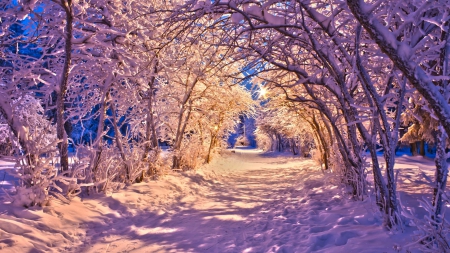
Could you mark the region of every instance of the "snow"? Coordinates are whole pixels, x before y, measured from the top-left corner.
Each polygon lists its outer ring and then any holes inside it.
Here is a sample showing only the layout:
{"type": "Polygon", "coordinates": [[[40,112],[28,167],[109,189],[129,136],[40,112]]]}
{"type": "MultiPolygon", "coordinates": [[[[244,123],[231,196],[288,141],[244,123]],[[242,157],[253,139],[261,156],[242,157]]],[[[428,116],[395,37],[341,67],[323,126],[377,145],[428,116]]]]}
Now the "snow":
{"type": "Polygon", "coordinates": [[[233,13],[231,16],[231,22],[234,24],[238,24],[242,21],[244,20],[244,16],[240,13],[233,13]]]}
{"type": "Polygon", "coordinates": [[[285,23],[285,17],[280,16],[276,16],[269,13],[264,13],[264,17],[266,21],[270,24],[277,25],[284,25],[285,23]]]}
{"type": "Polygon", "coordinates": [[[249,6],[244,6],[244,11],[259,18],[262,18],[262,10],[259,6],[253,5],[249,6]]]}
{"type": "MultiPolygon", "coordinates": [[[[410,242],[414,227],[405,227],[405,232],[388,232],[382,228],[382,220],[371,198],[356,202],[348,198],[332,174],[323,173],[312,160],[281,153],[263,153],[259,150],[239,147],[198,170],[166,175],[161,180],[135,184],[117,192],[107,195],[99,194],[82,198],[76,197],[68,205],[55,200],[49,206],[26,209],[8,204],[8,198],[3,194],[0,209],[0,251],[5,252],[246,252],[405,252],[402,247],[410,242]]],[[[434,167],[431,159],[402,156],[397,159],[397,169],[401,170],[399,177],[399,189],[403,204],[417,203],[413,200],[428,193],[420,189],[429,189],[423,175],[431,177],[434,167]]],[[[11,168],[12,162],[0,162],[0,177],[5,168],[11,168]]]]}
{"type": "MultiPolygon", "coordinates": [[[[15,183],[17,183],[17,179],[16,181],[15,178],[10,175],[13,173],[7,173],[14,168],[14,166],[15,162],[10,158],[0,156],[0,188],[7,191],[12,190],[15,183]]],[[[2,191],[3,190],[0,190],[0,196],[2,191]]]]}

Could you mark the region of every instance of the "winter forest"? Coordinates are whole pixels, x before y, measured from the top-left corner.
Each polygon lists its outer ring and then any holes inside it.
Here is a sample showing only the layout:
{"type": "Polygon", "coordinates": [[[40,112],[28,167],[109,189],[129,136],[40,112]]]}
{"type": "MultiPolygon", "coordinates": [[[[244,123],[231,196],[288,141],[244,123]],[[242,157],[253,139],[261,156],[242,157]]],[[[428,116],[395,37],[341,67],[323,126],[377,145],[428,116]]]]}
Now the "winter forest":
{"type": "Polygon", "coordinates": [[[0,252],[406,252],[450,252],[450,219],[446,216],[450,206],[447,188],[450,126],[450,2],[446,0],[292,0],[0,0],[0,252]]]}

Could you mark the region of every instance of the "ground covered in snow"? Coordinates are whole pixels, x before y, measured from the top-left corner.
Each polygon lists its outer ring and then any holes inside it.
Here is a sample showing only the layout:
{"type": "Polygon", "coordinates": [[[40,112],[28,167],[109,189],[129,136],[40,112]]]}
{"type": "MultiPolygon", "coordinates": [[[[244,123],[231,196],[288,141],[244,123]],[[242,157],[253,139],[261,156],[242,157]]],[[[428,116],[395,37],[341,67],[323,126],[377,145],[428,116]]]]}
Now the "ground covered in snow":
{"type": "MultiPolygon", "coordinates": [[[[412,241],[413,227],[404,226],[405,233],[398,232],[394,233],[384,230],[372,199],[356,202],[349,199],[331,174],[324,174],[312,160],[280,154],[264,154],[257,150],[238,149],[234,152],[229,152],[212,163],[195,172],[168,175],[157,181],[135,184],[115,193],[73,199],[70,204],[63,204],[56,200],[49,206],[26,209],[7,204],[4,194],[0,207],[0,252],[347,252],[405,252],[405,246],[412,241]]],[[[424,192],[417,191],[418,186],[427,184],[426,178],[432,176],[432,169],[411,164],[433,164],[419,158],[400,158],[398,164],[402,170],[399,175],[400,195],[403,201],[417,206],[416,199],[429,194],[429,188],[423,187],[424,192]]],[[[0,173],[3,188],[8,189],[8,175],[0,173]]],[[[0,169],[11,165],[3,162],[0,169]]]]}

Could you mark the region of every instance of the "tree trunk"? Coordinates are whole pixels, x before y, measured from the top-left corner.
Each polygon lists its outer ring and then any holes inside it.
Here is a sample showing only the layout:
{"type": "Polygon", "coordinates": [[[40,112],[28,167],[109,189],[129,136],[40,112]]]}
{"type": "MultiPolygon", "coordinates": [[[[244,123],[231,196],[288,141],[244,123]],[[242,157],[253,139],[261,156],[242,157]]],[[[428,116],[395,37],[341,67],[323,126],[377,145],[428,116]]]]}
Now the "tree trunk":
{"type": "Polygon", "coordinates": [[[279,153],[283,152],[283,149],[282,138],[281,134],[277,133],[278,148],[278,152],[281,152],[279,153]]]}
{"type": "Polygon", "coordinates": [[[153,113],[154,113],[153,105],[154,101],[154,89],[156,77],[155,75],[157,74],[158,70],[158,60],[156,57],[153,71],[153,75],[152,75],[148,84],[149,88],[148,100],[147,109],[148,109],[146,121],[146,135],[145,156],[149,151],[153,149],[158,148],[158,138],[157,138],[155,122],[153,113]]]}
{"type": "Polygon", "coordinates": [[[103,140],[102,142],[103,136],[104,126],[107,114],[108,106],[109,108],[108,103],[110,99],[110,95],[109,84],[108,86],[104,92],[100,109],[99,108],[100,113],[100,117],[98,126],[96,139],[94,141],[93,148],[95,151],[95,153],[90,163],[90,168],[93,173],[94,179],[95,182],[96,180],[96,174],[100,162],[103,144],[103,140]]]}
{"type": "Polygon", "coordinates": [[[422,139],[420,142],[419,154],[424,157],[425,157],[426,153],[425,152],[425,140],[422,139]]]}
{"type": "Polygon", "coordinates": [[[271,146],[270,151],[276,151],[276,147],[277,141],[276,143],[276,138],[274,138],[274,134],[270,134],[271,146]]]}
{"type": "MultiPolygon", "coordinates": [[[[319,123],[316,119],[314,113],[313,115],[311,124],[316,134],[319,144],[319,149],[321,153],[321,158],[326,170],[330,169],[329,168],[329,163],[328,159],[330,151],[329,152],[329,147],[326,142],[324,138],[324,134],[319,123]]],[[[322,163],[321,166],[322,168],[322,163]]]]}
{"type": "Polygon", "coordinates": [[[208,150],[208,152],[206,162],[209,163],[211,162],[212,158],[212,151],[216,144],[217,133],[212,133],[211,135],[211,139],[210,144],[208,150]]]}
{"type": "Polygon", "coordinates": [[[181,161],[181,157],[179,153],[181,150],[181,146],[185,130],[189,120],[191,112],[192,109],[190,105],[189,105],[187,109],[187,113],[186,114],[186,109],[184,104],[180,110],[179,119],[177,129],[175,143],[173,148],[175,153],[173,156],[173,160],[172,169],[180,169],[181,164],[180,163],[181,161]]]}
{"type": "Polygon", "coordinates": [[[415,142],[411,143],[410,144],[410,151],[411,149],[412,156],[416,156],[418,155],[417,150],[417,143],[415,142]]]}
{"type": "Polygon", "coordinates": [[[433,194],[433,199],[432,204],[435,209],[433,214],[432,219],[438,223],[442,222],[442,205],[443,207],[442,195],[445,191],[447,180],[448,171],[448,167],[446,153],[446,146],[447,136],[444,129],[441,126],[437,133],[436,144],[436,155],[435,162],[436,166],[435,177],[435,184],[433,194]]]}
{"type": "MultiPolygon", "coordinates": [[[[153,161],[148,160],[148,154],[151,150],[155,151],[156,160],[159,155],[159,151],[158,138],[156,132],[156,127],[154,117],[154,110],[153,106],[154,102],[154,91],[155,91],[154,87],[156,78],[155,76],[158,71],[158,59],[155,59],[155,63],[153,71],[153,77],[152,75],[148,84],[149,88],[148,100],[147,109],[148,109],[146,121],[146,139],[143,158],[141,159],[146,160],[148,166],[147,173],[153,177],[157,174],[157,169],[152,163],[153,161]]],[[[144,171],[142,171],[141,178],[138,180],[142,181],[144,178],[144,171]]]]}
{"type": "Polygon", "coordinates": [[[391,228],[400,222],[398,214],[398,207],[396,193],[396,184],[394,172],[395,157],[393,154],[393,147],[387,147],[384,151],[384,155],[386,163],[386,168],[387,184],[389,201],[388,203],[389,207],[386,211],[390,218],[386,225],[391,228]]]}
{"type": "Polygon", "coordinates": [[[65,119],[65,106],[64,104],[67,91],[70,71],[71,61],[73,29],[73,19],[72,0],[62,0],[62,6],[65,12],[66,16],[66,24],[64,33],[65,41],[65,59],[60,82],[57,92],[57,103],[56,113],[57,121],[57,137],[60,142],[58,145],[60,154],[60,163],[62,171],[66,171],[69,169],[68,150],[68,140],[66,132],[64,127],[65,119]]]}
{"type": "Polygon", "coordinates": [[[192,109],[191,105],[189,101],[195,86],[199,79],[195,79],[191,85],[186,84],[186,92],[180,104],[181,108],[178,117],[178,121],[176,135],[175,139],[175,143],[173,147],[174,151],[172,169],[180,169],[181,163],[180,165],[181,159],[180,154],[179,154],[186,127],[189,121],[190,116],[192,109]],[[185,115],[187,109],[187,115],[185,115]]]}
{"type": "Polygon", "coordinates": [[[294,156],[297,155],[296,148],[296,146],[295,139],[293,138],[290,139],[291,145],[291,149],[294,156]]]}
{"type": "Polygon", "coordinates": [[[126,174],[126,179],[129,183],[131,180],[131,173],[126,154],[125,153],[123,147],[122,139],[122,135],[118,126],[118,123],[116,113],[116,108],[113,100],[110,104],[112,112],[112,121],[115,135],[116,145],[120,153],[126,174]]]}

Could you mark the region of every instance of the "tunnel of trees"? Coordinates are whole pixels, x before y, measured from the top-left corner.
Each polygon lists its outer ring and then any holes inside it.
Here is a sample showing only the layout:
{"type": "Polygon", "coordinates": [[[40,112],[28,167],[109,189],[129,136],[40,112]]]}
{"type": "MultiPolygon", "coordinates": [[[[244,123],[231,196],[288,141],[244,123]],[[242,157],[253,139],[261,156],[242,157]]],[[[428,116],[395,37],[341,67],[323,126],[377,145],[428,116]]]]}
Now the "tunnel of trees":
{"type": "MultiPolygon", "coordinates": [[[[393,228],[403,222],[396,189],[395,152],[400,144],[411,145],[414,152],[425,155],[425,144],[435,150],[436,170],[430,206],[430,227],[437,233],[446,225],[442,218],[448,169],[446,149],[450,132],[449,79],[449,33],[450,7],[448,1],[428,1],[298,0],[292,1],[270,0],[178,0],[168,1],[64,0],[10,1],[0,0],[0,148],[3,155],[15,155],[22,185],[18,187],[17,194],[34,194],[26,206],[43,205],[51,196],[66,200],[82,192],[100,192],[161,175],[166,170],[188,170],[210,161],[222,149],[227,147],[227,136],[245,123],[242,118],[255,119],[257,145],[265,150],[290,151],[316,160],[324,170],[337,175],[355,200],[363,200],[372,188],[386,227],[393,228]],[[162,144],[170,147],[170,157],[160,155],[162,144]],[[244,85],[250,82],[257,88],[253,95],[244,85]],[[373,186],[367,182],[368,173],[373,177],[373,186]]],[[[245,131],[238,141],[249,144],[245,131]]],[[[438,235],[427,239],[438,241],[438,235]]]]}

